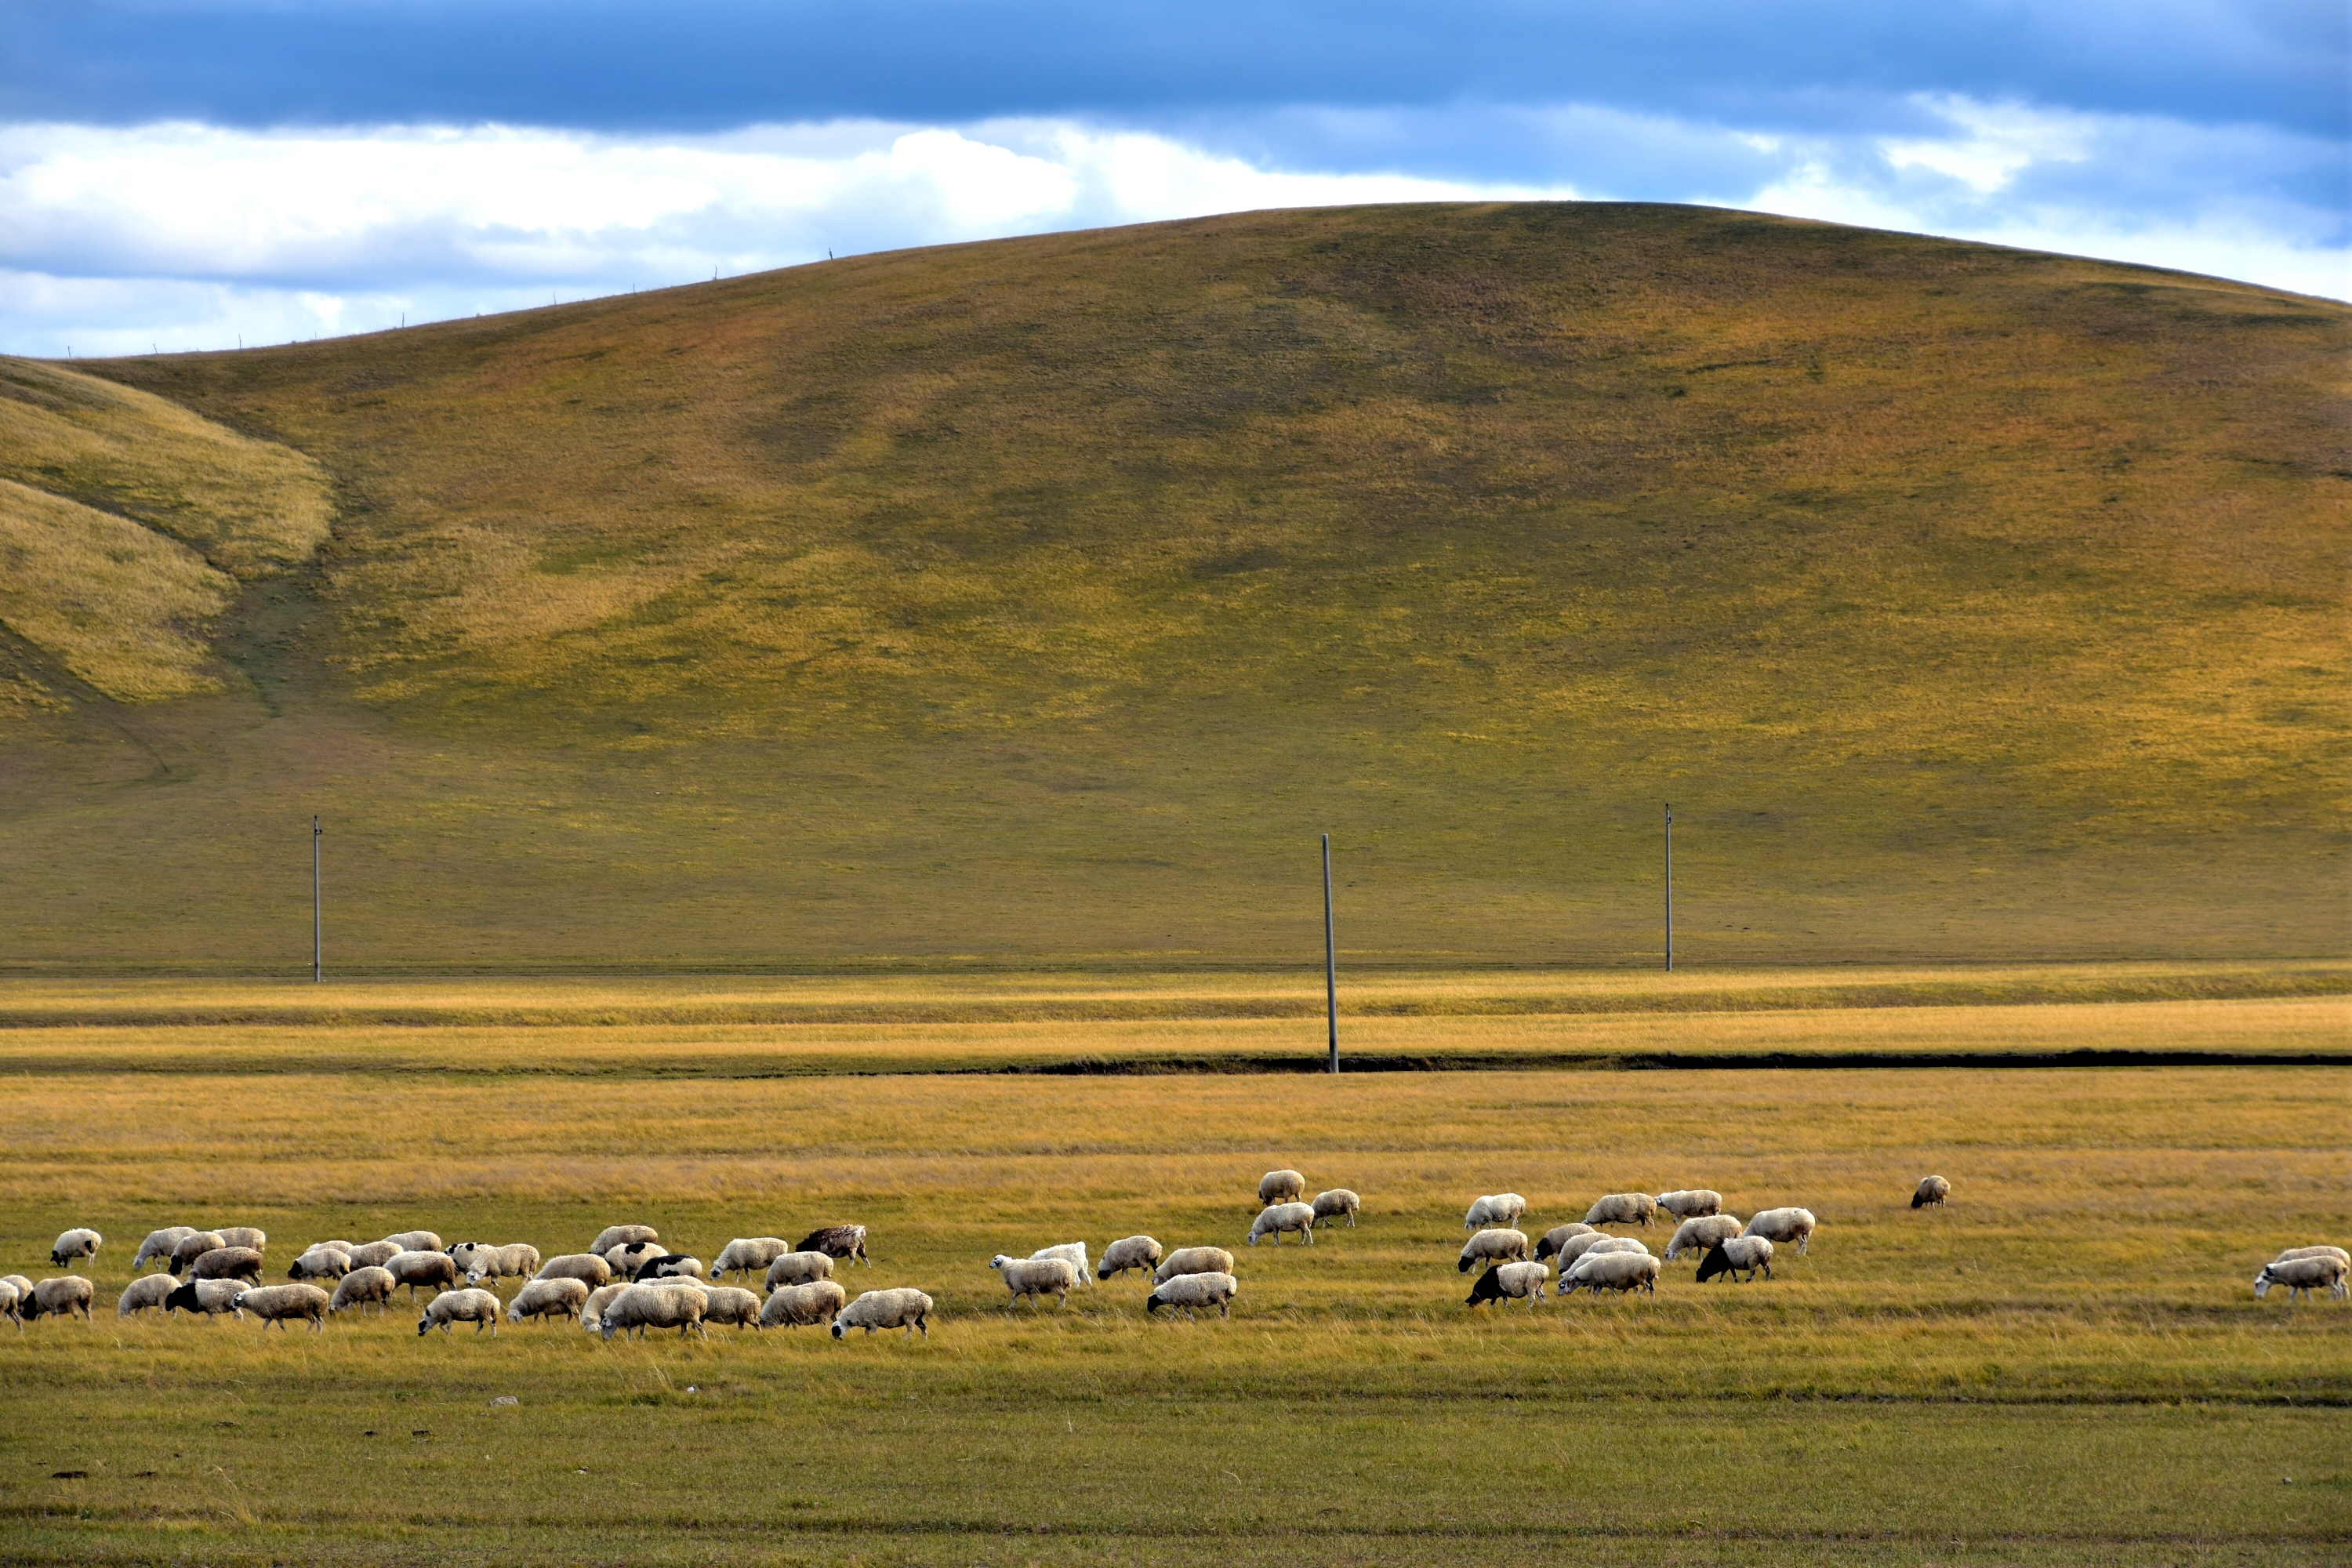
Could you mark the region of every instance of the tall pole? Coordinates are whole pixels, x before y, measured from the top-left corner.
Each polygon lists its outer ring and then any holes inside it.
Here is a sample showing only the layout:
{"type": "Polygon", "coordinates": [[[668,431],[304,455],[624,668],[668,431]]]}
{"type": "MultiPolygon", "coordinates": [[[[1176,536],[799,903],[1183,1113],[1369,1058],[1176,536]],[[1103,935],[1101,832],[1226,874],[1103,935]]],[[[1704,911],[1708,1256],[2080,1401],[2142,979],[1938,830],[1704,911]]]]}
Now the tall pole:
{"type": "Polygon", "coordinates": [[[314,983],[322,983],[322,927],[320,867],[320,840],[322,830],[319,816],[313,816],[313,873],[314,983]]]}
{"type": "Polygon", "coordinates": [[[1336,994],[1336,952],[1333,924],[1329,835],[1326,832],[1322,837],[1323,886],[1326,936],[1327,980],[1327,1017],[1328,1046],[1328,1071],[1335,1075],[1340,1071],[1337,1032],[1336,994]]]}
{"type": "Polygon", "coordinates": [[[1665,882],[1664,910],[1665,927],[1664,967],[1670,973],[1674,966],[1673,943],[1672,831],[1671,802],[1665,804],[1664,821],[1664,862],[1665,882]]]}

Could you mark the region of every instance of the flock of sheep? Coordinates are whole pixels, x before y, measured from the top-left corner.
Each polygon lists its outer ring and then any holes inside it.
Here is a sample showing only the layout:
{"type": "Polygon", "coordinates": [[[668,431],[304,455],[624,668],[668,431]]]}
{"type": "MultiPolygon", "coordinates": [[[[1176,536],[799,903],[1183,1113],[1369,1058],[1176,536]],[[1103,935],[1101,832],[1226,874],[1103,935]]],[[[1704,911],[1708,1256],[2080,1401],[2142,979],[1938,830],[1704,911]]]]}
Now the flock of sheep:
{"type": "MultiPolygon", "coordinates": [[[[823,1326],[837,1340],[852,1329],[928,1333],[933,1299],[911,1287],[864,1291],[851,1300],[835,1268],[868,1263],[864,1226],[822,1226],[793,1247],[774,1237],[732,1239],[709,1263],[667,1247],[650,1226],[609,1226],[585,1251],[544,1258],[532,1245],[463,1242],[446,1247],[433,1231],[407,1231],[365,1244],[332,1239],[308,1246],[285,1270],[289,1284],[261,1284],[267,1235],[254,1227],[167,1227],[146,1237],[117,1312],[252,1316],[267,1326],[299,1320],[320,1332],[330,1312],[386,1310],[396,1290],[432,1290],[416,1321],[419,1336],[471,1321],[477,1333],[532,1317],[571,1319],[606,1340],[663,1328],[700,1334],[712,1323],[747,1328],[823,1326]],[[719,1281],[760,1276],[762,1292],[719,1281]],[[495,1291],[508,1279],[522,1281],[509,1301],[495,1291]]],[[[1696,1255],[1696,1279],[1769,1277],[1778,1246],[1806,1253],[1818,1221],[1805,1207],[1767,1208],[1746,1221],[1724,1213],[1716,1190],[1612,1194],[1593,1204],[1582,1220],[1553,1226],[1534,1243],[1517,1227],[1528,1206],[1517,1194],[1481,1195],[1465,1213],[1459,1273],[1484,1266],[1466,1304],[1527,1300],[1532,1309],[1554,1281],[1562,1299],[1579,1290],[1654,1293],[1664,1264],[1696,1255]],[[1664,1213],[1678,1222],[1661,1258],[1636,1237],[1610,1235],[1604,1226],[1651,1227],[1664,1213]]],[[[1140,1234],[1110,1243],[1092,1275],[1106,1281],[1135,1269],[1151,1276],[1146,1312],[1229,1312],[1238,1291],[1234,1254],[1213,1245],[1168,1249],[1140,1234]]],[[[1345,1188],[1306,1198],[1303,1174],[1285,1168],[1264,1176],[1247,1245],[1296,1233],[1311,1246],[1318,1227],[1357,1221],[1362,1201],[1345,1188]]],[[[1009,1291],[1007,1305],[1066,1303],[1071,1290],[1091,1284],[1086,1243],[1067,1241],[1021,1258],[1000,1254],[989,1262],[1009,1291]]],[[[2334,1246],[2293,1247],[2264,1266],[2252,1286],[2258,1299],[2282,1285],[2293,1299],[2321,1289],[2347,1300],[2352,1256],[2334,1246]]],[[[0,1279],[0,1313],[17,1323],[47,1316],[91,1316],[92,1282],[74,1273],[36,1282],[19,1274],[0,1279]]],[[[95,1229],[76,1228],[60,1235],[50,1252],[53,1267],[96,1257],[104,1240],[95,1229]]],[[[1911,1206],[1941,1206],[1951,1184],[1932,1174],[1919,1182],[1911,1206]]]]}

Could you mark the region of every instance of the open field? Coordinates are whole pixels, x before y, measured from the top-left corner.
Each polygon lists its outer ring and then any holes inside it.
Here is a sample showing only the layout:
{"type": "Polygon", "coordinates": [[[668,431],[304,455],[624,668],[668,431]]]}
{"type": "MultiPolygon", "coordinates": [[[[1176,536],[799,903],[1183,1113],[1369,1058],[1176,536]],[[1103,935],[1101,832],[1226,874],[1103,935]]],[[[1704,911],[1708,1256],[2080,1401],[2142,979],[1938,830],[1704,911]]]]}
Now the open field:
{"type": "MultiPolygon", "coordinates": [[[[2346,1072],[2328,1067],[1582,1071],[1049,1077],[921,1071],[769,1078],[686,1065],[711,1049],[791,1054],[814,1074],[830,1040],[915,1067],[943,1048],[1011,1062],[1069,1050],[1065,1030],[1286,1028],[1296,1020],[926,1025],[132,1025],[0,1030],[0,1266],[39,1275],[48,1238],[73,1222],[106,1230],[97,1326],[42,1321],[0,1340],[0,1554],[17,1561],[1167,1562],[1414,1563],[1470,1552],[1491,1561],[2242,1563],[2332,1558],[2352,1536],[2352,1307],[2252,1300],[2246,1282],[2280,1246],[2352,1234],[2346,1072]],[[875,1264],[849,1285],[919,1284],[941,1312],[929,1342],[780,1332],[601,1346],[570,1327],[419,1342],[409,1316],[333,1323],[323,1338],[105,1316],[144,1230],[181,1219],[266,1226],[278,1268],[302,1240],[408,1226],[568,1250],[613,1219],[643,1219],[706,1258],[729,1238],[853,1217],[872,1226],[875,1264]],[[1822,1217],[1812,1249],[1752,1286],[1696,1286],[1678,1264],[1652,1300],[1556,1302],[1473,1317],[1454,1262],[1468,1196],[1509,1187],[1530,1199],[1529,1230],[1577,1216],[1602,1191],[1715,1184],[1736,1213],[1797,1201],[1822,1217]],[[1066,1312],[1004,1312],[990,1254],[1137,1232],[1236,1248],[1244,1290],[1232,1322],[1148,1322],[1133,1279],[1078,1293],[1066,1312]],[[1280,1163],[1366,1194],[1364,1221],[1307,1247],[1242,1248],[1258,1173],[1280,1163]],[[1948,1211],[1909,1211],[1911,1184],[1932,1168],[1956,1184],[1948,1211]]],[[[2340,997],[1704,1013],[1373,1016],[1353,1029],[1802,1030],[1815,1039],[2053,1022],[2074,1037],[2344,1040],[2340,997]]],[[[1053,976],[813,986],[831,1005],[1088,994],[1053,976]]],[[[663,1002],[656,986],[471,986],[467,1006],[663,1002]]],[[[770,1005],[786,987],[679,986],[770,1005]]],[[[1286,983],[1226,977],[1225,995],[1279,994],[1286,983]]],[[[1449,994],[1398,983],[1392,1002],[1449,994]]]]}

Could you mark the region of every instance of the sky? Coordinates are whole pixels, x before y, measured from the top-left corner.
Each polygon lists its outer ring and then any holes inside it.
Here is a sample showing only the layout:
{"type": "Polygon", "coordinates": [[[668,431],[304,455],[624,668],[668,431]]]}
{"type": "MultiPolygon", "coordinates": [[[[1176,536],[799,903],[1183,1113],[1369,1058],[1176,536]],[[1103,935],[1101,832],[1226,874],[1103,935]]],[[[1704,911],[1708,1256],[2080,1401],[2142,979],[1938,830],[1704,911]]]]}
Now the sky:
{"type": "Polygon", "coordinates": [[[1696,202],[2106,258],[2352,299],[2352,10],[2337,0],[1948,0],[1938,3],[1514,0],[997,4],[956,0],[0,0],[0,352],[46,355],[208,349],[386,328],[907,247],[1270,207],[1493,197],[1696,202]]]}

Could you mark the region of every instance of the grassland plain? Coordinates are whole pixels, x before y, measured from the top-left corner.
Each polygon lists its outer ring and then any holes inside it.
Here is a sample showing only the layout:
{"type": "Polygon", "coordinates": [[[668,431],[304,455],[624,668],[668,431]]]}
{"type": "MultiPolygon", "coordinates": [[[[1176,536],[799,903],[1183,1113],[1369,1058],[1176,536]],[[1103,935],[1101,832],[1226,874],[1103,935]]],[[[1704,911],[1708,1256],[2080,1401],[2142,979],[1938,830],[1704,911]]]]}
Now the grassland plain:
{"type": "MultiPolygon", "coordinates": [[[[871,1071],[937,1054],[1016,1063],[1066,1051],[1060,1031],[1153,1026],[1076,1020],[895,1025],[483,1024],[463,1009],[662,1004],[649,983],[474,983],[437,1025],[86,1022],[0,1030],[0,1266],[44,1274],[40,1249],[68,1223],[104,1228],[99,1324],[38,1322],[0,1347],[0,1553],[19,1561],[1161,1563],[1559,1562],[2242,1563],[2328,1560],[2352,1537],[2352,1308],[2252,1300],[2246,1282],[2275,1249],[2352,1227],[2344,1069],[2310,1066],[1087,1076],[871,1071]],[[707,1258],[728,1238],[853,1217],[872,1226],[876,1263],[851,1285],[919,1284],[942,1312],[929,1342],[775,1333],[601,1346],[566,1326],[420,1342],[408,1315],[336,1324],[322,1338],[105,1316],[144,1230],[184,1219],[265,1225],[278,1262],[303,1240],[406,1227],[572,1248],[610,1220],[642,1218],[707,1258]],[[1736,1212],[1801,1201],[1822,1218],[1812,1250],[1752,1287],[1696,1286],[1678,1265],[1654,1298],[1471,1313],[1454,1262],[1467,1196],[1508,1186],[1531,1200],[1530,1226],[1576,1217],[1602,1191],[1715,1184],[1736,1212]],[[990,1254],[1137,1232],[1235,1247],[1244,1290],[1232,1322],[1147,1321],[1133,1281],[1078,1293],[1066,1312],[1004,1311],[990,1254]],[[1307,1247],[1241,1248],[1259,1173],[1278,1163],[1366,1194],[1364,1220],[1307,1247]],[[760,1077],[761,1055],[834,1030],[859,1037],[857,1075],[760,1077]],[[1956,1183],[1950,1210],[1911,1212],[1911,1183],[1932,1168],[1956,1183]],[[698,1050],[719,1053],[715,1075],[673,1070],[698,1050]]],[[[2033,1024],[2116,1039],[2345,1036],[2341,997],[2294,995],[2122,1003],[1518,1016],[1399,1011],[1350,1027],[1468,1032],[1516,1028],[1936,1032],[1987,1047],[2033,1024]]],[[[836,1002],[1055,994],[1047,979],[906,977],[810,984],[836,1002]]],[[[1180,983],[1081,980],[1070,989],[1183,998],[1180,983]]],[[[1315,1030],[1296,1020],[1177,1019],[1161,1028],[1315,1030]]],[[[669,1002],[747,989],[708,979],[673,983],[669,1002]]],[[[1218,976],[1212,991],[1280,995],[1283,984],[1218,976]]],[[[165,981],[163,1011],[221,1000],[165,981]]]]}
{"type": "MultiPolygon", "coordinates": [[[[0,909],[18,970],[286,971],[308,956],[308,818],[329,816],[330,950],[348,966],[388,971],[1064,962],[1164,968],[1315,955],[1314,834],[1337,834],[1342,951],[1368,962],[1622,963],[1654,950],[1659,801],[1677,801],[1683,954],[1692,962],[2340,954],[2347,940],[2344,552],[2350,313],[2339,305],[2146,269],[1693,208],[1536,204],[1269,214],[912,252],[367,338],[81,367],[182,405],[332,484],[332,529],[308,565],[247,580],[212,629],[217,697],[107,701],[24,637],[0,645],[0,667],[47,695],[13,714],[0,754],[0,909]]],[[[128,510],[160,480],[70,459],[71,500],[128,510]]]]}

